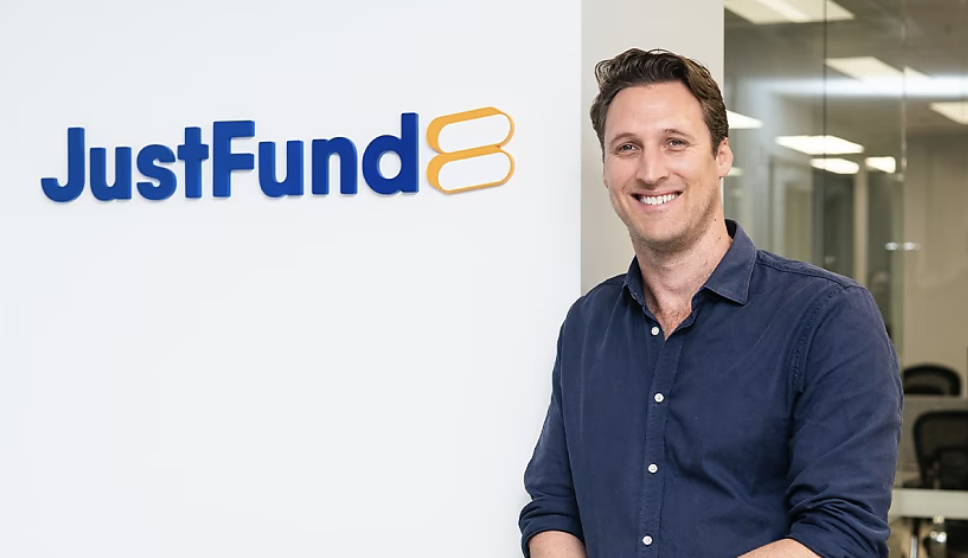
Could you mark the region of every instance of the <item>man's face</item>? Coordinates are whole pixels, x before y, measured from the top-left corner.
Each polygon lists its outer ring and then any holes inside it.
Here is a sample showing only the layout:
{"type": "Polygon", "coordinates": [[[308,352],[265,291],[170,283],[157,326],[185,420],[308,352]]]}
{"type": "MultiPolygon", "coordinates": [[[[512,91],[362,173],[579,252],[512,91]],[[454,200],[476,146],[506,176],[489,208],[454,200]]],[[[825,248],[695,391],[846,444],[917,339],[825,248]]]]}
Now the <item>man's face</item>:
{"type": "Polygon", "coordinates": [[[604,182],[615,210],[628,228],[635,246],[662,252],[681,250],[693,244],[723,216],[718,180],[727,174],[732,164],[732,154],[725,140],[714,155],[710,133],[704,121],[701,106],[685,85],[679,82],[627,87],[615,96],[606,116],[604,136],[604,182]]]}

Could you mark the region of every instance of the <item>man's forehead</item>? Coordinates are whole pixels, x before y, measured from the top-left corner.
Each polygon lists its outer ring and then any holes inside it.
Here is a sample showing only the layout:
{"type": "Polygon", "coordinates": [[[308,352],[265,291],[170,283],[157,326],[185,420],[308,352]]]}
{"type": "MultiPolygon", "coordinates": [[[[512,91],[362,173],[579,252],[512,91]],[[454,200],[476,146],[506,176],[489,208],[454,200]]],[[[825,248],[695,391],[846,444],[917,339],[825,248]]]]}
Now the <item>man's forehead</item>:
{"type": "Polygon", "coordinates": [[[645,103],[629,103],[610,107],[605,122],[605,136],[610,137],[627,134],[648,133],[678,133],[694,135],[705,129],[705,122],[701,110],[691,110],[686,106],[668,106],[660,107],[649,102],[647,107],[645,103]]]}

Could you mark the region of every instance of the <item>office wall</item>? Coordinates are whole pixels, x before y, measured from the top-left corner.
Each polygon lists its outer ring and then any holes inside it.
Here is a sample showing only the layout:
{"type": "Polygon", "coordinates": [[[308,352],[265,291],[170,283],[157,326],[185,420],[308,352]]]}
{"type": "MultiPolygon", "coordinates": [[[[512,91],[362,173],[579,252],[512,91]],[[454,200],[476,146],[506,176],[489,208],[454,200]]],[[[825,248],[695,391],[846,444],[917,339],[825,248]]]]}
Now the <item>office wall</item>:
{"type": "Polygon", "coordinates": [[[662,48],[694,58],[706,65],[721,85],[723,81],[724,8],[720,0],[685,0],[677,2],[602,0],[582,3],[582,32],[581,77],[582,90],[581,133],[582,164],[581,239],[582,292],[586,292],[603,280],[626,271],[633,254],[627,230],[622,222],[615,216],[602,181],[601,151],[587,112],[598,93],[593,71],[596,63],[632,47],[645,49],[662,48]]]}
{"type": "MultiPolygon", "coordinates": [[[[579,130],[579,114],[580,10],[577,0],[414,1],[334,2],[192,0],[149,4],[106,0],[7,2],[0,9],[0,263],[0,554],[6,558],[297,557],[506,557],[519,555],[517,515],[526,498],[520,481],[545,413],[558,326],[579,291],[579,130]],[[107,147],[107,169],[115,169],[116,147],[160,144],[177,151],[189,127],[198,127],[211,157],[202,163],[202,197],[187,199],[183,162],[165,164],[179,181],[174,196],[150,202],[133,187],[132,200],[98,201],[89,186],[74,202],[48,200],[40,184],[44,176],[68,181],[68,127],[84,127],[86,147],[107,147]],[[514,157],[516,171],[505,185],[450,195],[435,191],[424,176],[434,152],[424,136],[434,117],[494,106],[513,118],[514,132],[504,149],[514,157]],[[344,136],[355,142],[359,158],[377,135],[402,136],[402,113],[419,115],[415,139],[420,168],[401,168],[413,159],[386,154],[379,165],[386,177],[415,170],[419,192],[378,195],[360,175],[356,196],[337,192],[343,179],[333,159],[329,195],[311,194],[310,141],[344,136]],[[277,179],[287,174],[286,140],[305,141],[304,195],[272,198],[261,191],[259,170],[231,172],[231,197],[214,198],[215,121],[253,120],[256,137],[231,141],[234,153],[258,154],[258,141],[277,142],[277,179]]],[[[441,131],[441,149],[452,150],[499,143],[508,131],[507,121],[498,117],[441,131]]],[[[509,162],[499,153],[488,159],[448,163],[440,174],[456,186],[504,175],[509,162]]]]}
{"type": "Polygon", "coordinates": [[[968,191],[965,187],[965,178],[968,174],[968,161],[964,155],[968,150],[968,137],[946,135],[942,136],[912,136],[908,138],[907,165],[903,195],[903,225],[904,241],[918,244],[917,250],[895,252],[893,257],[904,266],[903,301],[904,307],[903,366],[922,363],[938,363],[954,368],[966,379],[968,363],[968,218],[968,191]]]}

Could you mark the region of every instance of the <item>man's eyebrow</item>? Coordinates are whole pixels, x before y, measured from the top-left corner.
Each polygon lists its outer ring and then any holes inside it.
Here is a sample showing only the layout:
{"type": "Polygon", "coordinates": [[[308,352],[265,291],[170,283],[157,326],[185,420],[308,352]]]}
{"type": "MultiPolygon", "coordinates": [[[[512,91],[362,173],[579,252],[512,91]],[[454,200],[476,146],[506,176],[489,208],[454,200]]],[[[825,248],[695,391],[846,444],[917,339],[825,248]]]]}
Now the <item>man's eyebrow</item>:
{"type": "Polygon", "coordinates": [[[692,135],[684,131],[680,130],[676,128],[665,128],[663,131],[664,134],[671,135],[677,135],[684,136],[690,138],[694,137],[692,135]]]}
{"type": "MultiPolygon", "coordinates": [[[[626,131],[618,134],[609,140],[608,145],[613,145],[617,142],[632,139],[637,139],[638,136],[635,133],[626,131]]],[[[693,135],[680,129],[671,127],[662,130],[663,135],[675,135],[693,139],[693,135]]]]}
{"type": "Polygon", "coordinates": [[[609,140],[609,146],[617,142],[617,141],[621,141],[629,139],[635,139],[636,135],[631,132],[622,132],[609,140]]]}

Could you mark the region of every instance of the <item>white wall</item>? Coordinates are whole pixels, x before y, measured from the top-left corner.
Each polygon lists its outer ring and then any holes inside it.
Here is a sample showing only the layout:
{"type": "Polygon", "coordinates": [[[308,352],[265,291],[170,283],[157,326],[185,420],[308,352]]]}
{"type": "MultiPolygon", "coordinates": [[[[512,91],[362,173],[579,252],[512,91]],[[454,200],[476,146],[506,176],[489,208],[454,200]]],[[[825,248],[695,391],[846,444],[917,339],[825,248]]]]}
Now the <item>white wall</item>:
{"type": "MultiPolygon", "coordinates": [[[[6,2],[0,11],[0,61],[3,89],[0,107],[0,471],[0,555],[10,558],[74,558],[387,556],[493,558],[519,555],[517,515],[526,498],[520,481],[544,416],[558,325],[579,291],[579,128],[579,111],[580,12],[577,0],[496,0],[485,4],[450,0],[347,2],[173,0],[159,5],[107,0],[6,2]],[[179,145],[186,126],[199,126],[209,145],[215,120],[252,119],[257,139],[234,141],[234,151],[254,153],[258,142],[350,136],[361,154],[369,140],[381,134],[399,134],[401,112],[419,113],[420,176],[433,154],[422,136],[431,118],[490,105],[511,114],[517,128],[506,148],[518,165],[509,183],[499,187],[447,197],[421,180],[418,195],[378,196],[361,179],[359,195],[270,199],[259,190],[257,172],[234,172],[230,199],[212,198],[211,159],[204,164],[204,197],[187,201],[181,188],[167,201],[96,201],[88,190],[75,202],[56,204],[42,194],[41,177],[66,177],[66,129],[86,127],[88,147],[179,145]]],[[[474,132],[456,136],[479,146],[474,132]]],[[[182,163],[170,166],[182,182],[182,163]]]]}
{"type": "Polygon", "coordinates": [[[903,194],[903,227],[904,241],[918,244],[918,250],[895,253],[904,270],[903,283],[903,366],[921,363],[938,363],[954,368],[962,375],[963,381],[968,378],[968,255],[968,191],[965,187],[968,165],[965,155],[968,150],[968,136],[934,136],[908,138],[907,166],[903,194]]]}
{"type": "Polygon", "coordinates": [[[724,8],[721,0],[682,0],[677,2],[610,0],[582,2],[582,100],[581,123],[582,145],[582,238],[581,242],[582,292],[586,292],[603,280],[626,271],[633,255],[627,229],[614,213],[602,180],[601,149],[587,113],[598,91],[594,75],[594,66],[598,61],[612,57],[633,46],[644,49],[661,48],[691,57],[706,65],[719,83],[723,84],[724,66],[724,8]]]}

